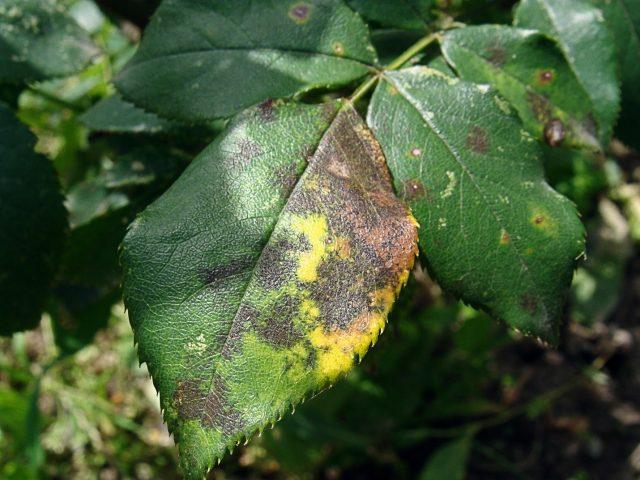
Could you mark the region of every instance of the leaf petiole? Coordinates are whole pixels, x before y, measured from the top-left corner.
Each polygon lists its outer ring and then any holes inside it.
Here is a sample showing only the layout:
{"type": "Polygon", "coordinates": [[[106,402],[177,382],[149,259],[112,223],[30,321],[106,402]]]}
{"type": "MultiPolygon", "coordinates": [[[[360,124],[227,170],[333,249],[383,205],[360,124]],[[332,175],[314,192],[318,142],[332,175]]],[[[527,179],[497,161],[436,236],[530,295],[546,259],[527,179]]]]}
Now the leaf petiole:
{"type": "Polygon", "coordinates": [[[390,71],[399,69],[401,67],[408,61],[427,47],[436,40],[440,40],[442,36],[440,32],[434,32],[422,38],[410,47],[385,68],[382,72],[377,72],[372,76],[370,77],[357,88],[350,98],[351,103],[355,103],[367,94],[377,83],[381,75],[385,71],[390,71]]]}

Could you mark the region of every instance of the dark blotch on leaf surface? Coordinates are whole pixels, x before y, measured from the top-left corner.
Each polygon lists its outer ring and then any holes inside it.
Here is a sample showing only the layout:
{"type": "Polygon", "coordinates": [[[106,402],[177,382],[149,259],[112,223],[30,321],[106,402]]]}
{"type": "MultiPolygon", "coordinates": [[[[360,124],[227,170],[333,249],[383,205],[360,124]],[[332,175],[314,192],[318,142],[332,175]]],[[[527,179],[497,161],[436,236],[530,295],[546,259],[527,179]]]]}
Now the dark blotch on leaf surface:
{"type": "Polygon", "coordinates": [[[244,259],[239,259],[226,265],[207,268],[203,268],[201,271],[201,275],[203,282],[207,285],[214,286],[223,281],[230,276],[236,275],[252,267],[253,263],[252,258],[248,258],[244,259]]]}
{"type": "Polygon", "coordinates": [[[276,115],[275,108],[278,102],[274,99],[268,99],[258,105],[258,110],[262,119],[267,122],[271,122],[276,120],[276,115]]]}
{"type": "Polygon", "coordinates": [[[218,429],[229,435],[242,429],[245,425],[240,412],[232,406],[228,399],[228,389],[223,379],[218,374],[214,374],[214,378],[212,383],[213,387],[208,395],[206,396],[201,415],[201,422],[205,427],[218,429]]]}
{"type": "Polygon", "coordinates": [[[544,136],[546,141],[551,147],[555,147],[560,145],[563,141],[565,137],[565,132],[564,125],[561,121],[557,119],[553,119],[546,124],[544,128],[544,136]]]}
{"type": "Polygon", "coordinates": [[[290,13],[291,18],[298,22],[305,22],[309,19],[310,7],[307,3],[297,3],[291,8],[290,13]]]}
{"type": "Polygon", "coordinates": [[[425,188],[420,179],[410,179],[405,181],[403,185],[403,198],[409,201],[424,197],[426,194],[425,188]]]}
{"type": "Polygon", "coordinates": [[[493,45],[488,48],[486,52],[487,54],[487,59],[490,63],[496,67],[502,67],[506,62],[507,57],[507,53],[505,49],[498,45],[493,45]]]}
{"type": "Polygon", "coordinates": [[[528,294],[524,294],[521,299],[521,305],[523,309],[527,311],[530,315],[535,316],[538,310],[538,303],[534,296],[528,294]]]}
{"type": "Polygon", "coordinates": [[[486,153],[489,149],[489,140],[486,131],[482,128],[476,125],[472,127],[467,136],[466,143],[467,147],[474,152],[480,154],[486,153]]]}

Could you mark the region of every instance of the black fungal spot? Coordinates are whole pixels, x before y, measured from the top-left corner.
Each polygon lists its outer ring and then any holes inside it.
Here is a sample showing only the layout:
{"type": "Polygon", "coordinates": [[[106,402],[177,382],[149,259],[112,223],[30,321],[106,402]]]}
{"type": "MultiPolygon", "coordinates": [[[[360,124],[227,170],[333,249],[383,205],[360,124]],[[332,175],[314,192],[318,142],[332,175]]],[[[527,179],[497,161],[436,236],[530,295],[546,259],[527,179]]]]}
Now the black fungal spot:
{"type": "Polygon", "coordinates": [[[277,117],[275,109],[277,104],[277,100],[273,99],[268,99],[258,105],[258,109],[261,119],[266,122],[271,122],[275,121],[277,117]]]}
{"type": "Polygon", "coordinates": [[[298,313],[300,308],[300,300],[294,297],[288,296],[283,296],[278,299],[276,304],[271,307],[271,311],[266,319],[262,320],[257,318],[254,320],[253,327],[260,337],[272,346],[276,348],[291,348],[303,338],[302,334],[295,329],[294,318],[298,313]]]}
{"type": "Polygon", "coordinates": [[[425,187],[419,179],[409,179],[404,182],[403,187],[403,199],[410,201],[424,197],[426,193],[425,187]]]}
{"type": "Polygon", "coordinates": [[[233,261],[229,264],[211,267],[201,269],[200,274],[202,280],[205,285],[215,287],[226,278],[232,276],[237,275],[252,267],[254,262],[254,257],[248,257],[233,261]]]}
{"type": "Polygon", "coordinates": [[[565,138],[565,132],[564,125],[561,121],[557,119],[553,119],[545,124],[544,131],[544,137],[548,145],[552,147],[558,146],[562,143],[565,138]]]}
{"type": "Polygon", "coordinates": [[[201,406],[205,396],[200,388],[200,382],[193,380],[180,381],[173,395],[173,403],[178,412],[179,418],[184,421],[193,420],[199,420],[201,415],[202,408],[201,406]]]}
{"type": "Polygon", "coordinates": [[[212,383],[212,388],[204,400],[203,410],[201,414],[201,423],[206,428],[215,428],[223,431],[224,435],[231,435],[242,430],[246,424],[240,413],[230,402],[228,398],[228,389],[223,379],[216,373],[212,383]]]}
{"type": "Polygon", "coordinates": [[[466,144],[468,148],[474,152],[482,154],[486,153],[489,149],[489,140],[486,131],[477,125],[472,127],[467,136],[466,140],[466,144]]]}
{"type": "Polygon", "coordinates": [[[246,138],[237,143],[237,147],[242,160],[244,164],[248,164],[257,157],[261,156],[264,152],[260,145],[254,141],[246,138]]]}
{"type": "Polygon", "coordinates": [[[506,50],[502,47],[498,45],[493,45],[486,49],[486,58],[493,66],[498,67],[502,67],[506,62],[507,58],[507,54],[506,50]]]}
{"type": "Polygon", "coordinates": [[[263,287],[268,290],[275,290],[280,288],[290,281],[295,274],[297,264],[295,256],[289,253],[295,249],[293,244],[286,240],[282,239],[277,239],[266,245],[262,253],[260,261],[257,266],[258,279],[263,287]]]}
{"type": "Polygon", "coordinates": [[[535,316],[538,310],[538,303],[536,299],[531,295],[527,293],[522,296],[521,299],[520,304],[523,309],[527,311],[530,315],[535,316]]]}
{"type": "Polygon", "coordinates": [[[281,197],[284,199],[288,198],[298,181],[300,175],[299,170],[299,166],[295,163],[291,162],[276,169],[275,174],[275,184],[280,187],[281,197]]]}
{"type": "Polygon", "coordinates": [[[542,224],[545,220],[545,217],[542,215],[536,215],[534,219],[534,223],[538,225],[542,224]]]}

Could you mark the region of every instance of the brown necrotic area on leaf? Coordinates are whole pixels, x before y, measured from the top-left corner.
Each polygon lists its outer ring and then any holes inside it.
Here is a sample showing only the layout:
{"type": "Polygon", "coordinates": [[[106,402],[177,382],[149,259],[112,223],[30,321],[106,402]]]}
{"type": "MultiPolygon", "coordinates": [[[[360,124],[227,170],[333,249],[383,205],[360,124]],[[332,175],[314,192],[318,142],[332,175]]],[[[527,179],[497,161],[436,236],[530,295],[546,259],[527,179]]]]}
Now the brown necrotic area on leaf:
{"type": "Polygon", "coordinates": [[[536,79],[539,84],[543,86],[550,85],[553,81],[555,77],[553,70],[545,69],[541,70],[536,71],[536,79]]]}
{"type": "Polygon", "coordinates": [[[466,140],[466,144],[468,148],[472,151],[476,153],[481,154],[487,153],[489,149],[489,139],[485,130],[478,125],[472,127],[468,133],[466,140]]]}
{"type": "MultiPolygon", "coordinates": [[[[220,352],[213,356],[215,370],[211,381],[181,383],[174,396],[176,408],[182,420],[197,420],[204,426],[232,436],[257,427],[250,420],[250,415],[233,407],[235,398],[256,387],[243,381],[243,372],[259,370],[261,385],[289,385],[291,389],[303,393],[287,394],[285,401],[266,394],[251,407],[264,412],[281,412],[310,392],[324,388],[349,370],[356,359],[363,356],[384,328],[388,314],[400,289],[406,282],[417,252],[417,225],[406,206],[394,195],[391,180],[381,148],[361,118],[350,105],[345,105],[314,150],[307,167],[293,187],[278,221],[256,263],[220,352]],[[267,360],[273,368],[260,368],[267,360]]],[[[221,267],[207,274],[216,278],[233,269],[221,267]]]]}
{"type": "Polygon", "coordinates": [[[408,201],[412,201],[417,199],[422,198],[426,195],[426,190],[421,180],[419,179],[410,179],[403,182],[402,194],[403,198],[408,201]]]}
{"type": "Polygon", "coordinates": [[[507,52],[504,47],[497,44],[494,44],[487,48],[486,52],[485,57],[493,66],[498,67],[502,67],[506,63],[507,57],[507,52]]]}
{"type": "Polygon", "coordinates": [[[301,24],[305,23],[309,20],[311,11],[311,6],[307,3],[303,2],[299,2],[292,5],[289,11],[289,17],[297,23],[301,24]]]}

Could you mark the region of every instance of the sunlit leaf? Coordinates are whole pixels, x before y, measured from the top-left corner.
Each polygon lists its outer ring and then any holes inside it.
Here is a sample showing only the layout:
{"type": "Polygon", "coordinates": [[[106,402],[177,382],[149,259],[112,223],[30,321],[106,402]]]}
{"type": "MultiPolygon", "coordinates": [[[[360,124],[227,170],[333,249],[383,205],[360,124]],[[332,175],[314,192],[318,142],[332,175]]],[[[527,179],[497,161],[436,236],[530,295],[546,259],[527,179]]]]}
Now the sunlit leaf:
{"type": "Polygon", "coordinates": [[[68,16],[51,0],[0,0],[0,81],[18,82],[66,76],[76,73],[86,66],[99,52],[98,48],[93,44],[89,36],[72,18],[68,16]]]}
{"type": "MultiPolygon", "coordinates": [[[[561,53],[552,41],[535,31],[503,26],[486,25],[455,30],[446,34],[442,47],[445,55],[463,79],[474,82],[491,84],[515,108],[526,127],[538,138],[554,146],[562,145],[595,148],[599,147],[595,123],[591,114],[590,100],[561,53]]],[[[503,108],[510,109],[509,105],[505,103],[503,108]]]]}
{"type": "Polygon", "coordinates": [[[420,225],[420,242],[424,262],[441,286],[475,307],[479,307],[516,328],[552,341],[557,337],[560,314],[573,271],[575,259],[583,251],[583,230],[573,205],[544,182],[540,147],[523,128],[515,116],[504,112],[497,94],[489,88],[460,81],[428,68],[415,67],[385,74],[373,97],[369,112],[369,124],[383,147],[397,190],[410,205],[420,225]]]}
{"type": "Polygon", "coordinates": [[[197,121],[229,116],[244,108],[269,98],[285,97],[319,87],[340,86],[362,77],[376,61],[375,52],[368,39],[368,29],[359,17],[339,0],[317,0],[282,2],[266,2],[258,0],[224,0],[213,2],[198,0],[164,0],[146,31],[138,53],[116,79],[116,84],[126,99],[169,118],[197,121]]]}
{"type": "Polygon", "coordinates": [[[322,390],[346,373],[377,339],[396,296],[406,280],[416,253],[416,224],[405,206],[395,198],[382,152],[363,121],[349,104],[302,105],[268,102],[239,115],[230,128],[192,163],[179,180],[133,223],[122,247],[125,299],[142,360],[147,363],[161,396],[165,417],[178,442],[184,471],[191,477],[200,477],[234,444],[274,421],[310,394],[322,390]]]}
{"type": "Polygon", "coordinates": [[[620,106],[620,93],[618,83],[614,41],[603,20],[602,13],[584,0],[522,0],[517,8],[515,23],[520,27],[537,29],[557,42],[573,72],[591,100],[593,111],[593,118],[597,126],[600,140],[604,146],[608,145],[616,122],[620,106]]]}

